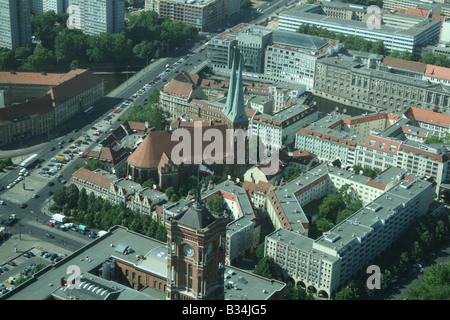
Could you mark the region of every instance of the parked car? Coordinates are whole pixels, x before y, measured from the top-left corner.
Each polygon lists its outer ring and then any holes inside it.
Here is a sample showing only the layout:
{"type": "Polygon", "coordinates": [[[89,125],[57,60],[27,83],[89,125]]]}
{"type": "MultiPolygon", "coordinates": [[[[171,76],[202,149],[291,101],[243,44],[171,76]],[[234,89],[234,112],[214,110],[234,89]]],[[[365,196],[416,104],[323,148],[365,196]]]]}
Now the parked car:
{"type": "Polygon", "coordinates": [[[48,233],[44,234],[47,235],[45,236],[51,239],[55,238],[54,237],[52,234],[48,233]]]}
{"type": "Polygon", "coordinates": [[[58,256],[55,252],[54,254],[53,254],[48,258],[52,261],[58,256]]]}

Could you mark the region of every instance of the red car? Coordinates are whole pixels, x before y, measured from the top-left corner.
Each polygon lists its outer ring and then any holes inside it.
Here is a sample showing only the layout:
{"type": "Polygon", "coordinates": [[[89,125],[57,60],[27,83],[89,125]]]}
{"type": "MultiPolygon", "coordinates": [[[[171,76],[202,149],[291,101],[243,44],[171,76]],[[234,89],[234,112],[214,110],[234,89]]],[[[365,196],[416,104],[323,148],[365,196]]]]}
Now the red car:
{"type": "Polygon", "coordinates": [[[53,227],[53,223],[51,222],[46,222],[46,225],[52,227],[53,227]]]}

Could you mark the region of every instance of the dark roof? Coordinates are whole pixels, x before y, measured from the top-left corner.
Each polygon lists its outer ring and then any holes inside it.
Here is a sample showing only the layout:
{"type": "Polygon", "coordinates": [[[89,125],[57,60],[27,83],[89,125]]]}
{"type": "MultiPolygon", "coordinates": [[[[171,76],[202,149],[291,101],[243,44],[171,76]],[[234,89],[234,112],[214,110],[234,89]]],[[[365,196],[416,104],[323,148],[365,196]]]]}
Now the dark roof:
{"type": "Polygon", "coordinates": [[[30,101],[4,108],[0,108],[0,125],[9,121],[14,121],[14,119],[21,119],[27,117],[32,117],[40,115],[51,112],[53,110],[52,105],[52,100],[50,94],[45,95],[30,101]]]}
{"type": "Polygon", "coordinates": [[[103,82],[103,81],[100,77],[96,75],[90,70],[87,70],[81,73],[78,73],[73,77],[57,86],[53,87],[49,92],[51,94],[56,106],[70,99],[103,82]]]}
{"type": "Polygon", "coordinates": [[[203,229],[205,228],[216,220],[214,216],[209,212],[203,204],[196,202],[179,218],[178,222],[181,224],[198,229],[203,229]]]}

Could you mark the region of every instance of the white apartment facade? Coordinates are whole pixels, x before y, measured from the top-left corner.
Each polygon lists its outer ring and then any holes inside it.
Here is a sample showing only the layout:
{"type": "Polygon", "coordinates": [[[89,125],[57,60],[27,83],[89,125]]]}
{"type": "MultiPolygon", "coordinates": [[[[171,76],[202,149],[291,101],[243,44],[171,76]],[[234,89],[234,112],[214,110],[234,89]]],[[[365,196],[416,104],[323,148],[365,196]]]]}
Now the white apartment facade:
{"type": "Polygon", "coordinates": [[[29,0],[2,0],[0,3],[0,47],[3,47],[12,50],[22,47],[31,42],[31,9],[29,0]]]}
{"type": "Polygon", "coordinates": [[[266,236],[265,245],[265,255],[272,257],[281,268],[286,276],[291,278],[298,285],[323,298],[328,298],[345,284],[359,271],[366,267],[398,238],[414,220],[425,214],[434,198],[434,187],[432,183],[410,177],[406,177],[385,192],[317,239],[313,240],[295,232],[281,228],[266,236]]]}
{"type": "Polygon", "coordinates": [[[75,19],[80,19],[79,24],[76,20],[72,24],[76,26],[79,25],[84,33],[91,35],[97,35],[101,33],[118,33],[125,29],[125,13],[124,0],[69,0],[69,6],[76,6],[78,9],[72,8],[71,16],[75,19]],[[78,17],[77,10],[79,10],[79,15],[78,17]]]}

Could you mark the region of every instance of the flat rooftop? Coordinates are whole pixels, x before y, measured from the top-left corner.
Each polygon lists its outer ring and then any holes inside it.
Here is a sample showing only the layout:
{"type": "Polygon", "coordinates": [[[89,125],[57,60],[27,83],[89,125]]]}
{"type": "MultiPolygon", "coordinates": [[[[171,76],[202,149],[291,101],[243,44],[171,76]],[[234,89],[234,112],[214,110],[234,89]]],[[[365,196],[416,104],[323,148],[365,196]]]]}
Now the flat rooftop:
{"type": "MultiPolygon", "coordinates": [[[[342,19],[313,12],[320,6],[311,4],[306,4],[304,5],[296,6],[292,9],[281,12],[280,17],[284,16],[289,17],[300,18],[308,20],[312,22],[320,22],[326,24],[339,26],[347,28],[362,29],[366,32],[369,31],[366,22],[342,19]]],[[[388,26],[382,23],[381,28],[370,31],[375,34],[386,34],[388,35],[395,34],[399,36],[415,37],[432,26],[441,24],[440,20],[422,18],[417,16],[405,15],[406,19],[417,21],[412,27],[406,29],[404,28],[388,26]]],[[[395,14],[396,18],[400,18],[401,14],[395,14]]],[[[384,15],[391,15],[390,12],[384,15]]]]}

